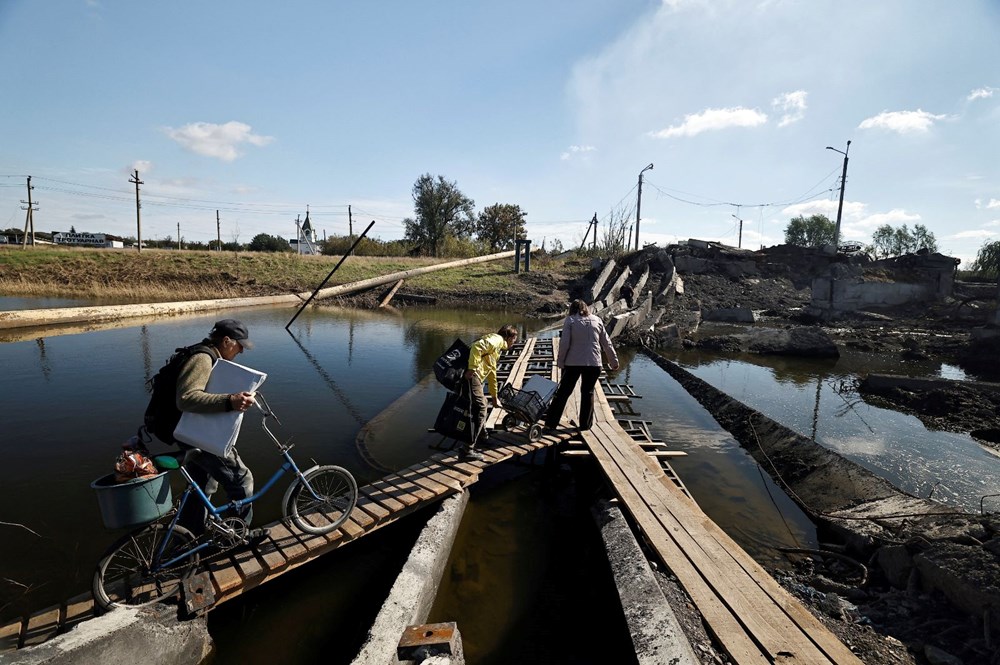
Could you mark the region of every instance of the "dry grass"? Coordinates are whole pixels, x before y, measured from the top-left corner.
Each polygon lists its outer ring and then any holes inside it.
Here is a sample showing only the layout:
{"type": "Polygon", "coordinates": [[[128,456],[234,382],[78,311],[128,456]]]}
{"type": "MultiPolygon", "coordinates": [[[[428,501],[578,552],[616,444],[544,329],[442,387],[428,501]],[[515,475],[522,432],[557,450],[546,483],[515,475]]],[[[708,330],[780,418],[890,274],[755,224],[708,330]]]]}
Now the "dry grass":
{"type": "MultiPolygon", "coordinates": [[[[273,295],[310,291],[317,287],[339,261],[340,257],[306,256],[284,253],[226,252],[151,250],[115,250],[37,247],[31,248],[0,248],[0,296],[61,297],[120,302],[163,302],[195,299],[273,295]]],[[[523,291],[525,284],[514,272],[512,259],[440,271],[408,280],[408,285],[421,291],[451,294],[480,294],[523,291]]],[[[347,258],[326,285],[330,286],[362,280],[442,262],[438,259],[425,258],[352,256],[347,258]]],[[[536,262],[540,268],[547,262],[536,262]]]]}

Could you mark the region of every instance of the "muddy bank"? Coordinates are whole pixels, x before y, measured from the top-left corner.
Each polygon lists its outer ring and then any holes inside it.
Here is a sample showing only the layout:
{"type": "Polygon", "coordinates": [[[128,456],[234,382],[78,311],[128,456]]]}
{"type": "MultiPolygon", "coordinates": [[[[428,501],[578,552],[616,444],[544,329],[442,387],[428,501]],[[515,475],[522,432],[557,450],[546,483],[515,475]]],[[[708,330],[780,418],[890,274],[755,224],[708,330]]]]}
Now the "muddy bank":
{"type": "MultiPolygon", "coordinates": [[[[802,560],[798,575],[776,574],[788,588],[817,609],[836,620],[848,639],[862,639],[866,625],[903,643],[912,654],[924,654],[928,645],[960,657],[966,662],[991,662],[1000,632],[992,608],[1000,607],[1000,516],[969,515],[930,500],[910,496],[875,475],[733,399],[650,350],[644,352],[675,379],[717,419],[819,526],[822,540],[831,544],[831,553],[802,560]],[[857,562],[836,572],[841,553],[857,562]],[[945,631],[928,632],[924,626],[930,621],[945,631]],[[867,566],[867,575],[859,575],[860,565],[867,566]]],[[[865,662],[907,662],[887,660],[865,662]]]]}

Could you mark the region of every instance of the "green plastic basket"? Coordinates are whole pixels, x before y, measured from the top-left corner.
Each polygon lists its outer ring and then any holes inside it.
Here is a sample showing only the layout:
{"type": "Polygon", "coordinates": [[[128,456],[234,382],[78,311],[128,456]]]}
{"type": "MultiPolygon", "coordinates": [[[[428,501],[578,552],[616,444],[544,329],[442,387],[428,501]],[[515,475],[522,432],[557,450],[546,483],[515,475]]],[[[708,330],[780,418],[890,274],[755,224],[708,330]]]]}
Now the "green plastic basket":
{"type": "Polygon", "coordinates": [[[168,472],[163,472],[155,475],[138,477],[122,483],[116,482],[114,474],[109,474],[98,479],[91,483],[91,488],[95,490],[104,524],[109,529],[129,528],[151,522],[168,513],[172,506],[172,496],[168,472]]]}

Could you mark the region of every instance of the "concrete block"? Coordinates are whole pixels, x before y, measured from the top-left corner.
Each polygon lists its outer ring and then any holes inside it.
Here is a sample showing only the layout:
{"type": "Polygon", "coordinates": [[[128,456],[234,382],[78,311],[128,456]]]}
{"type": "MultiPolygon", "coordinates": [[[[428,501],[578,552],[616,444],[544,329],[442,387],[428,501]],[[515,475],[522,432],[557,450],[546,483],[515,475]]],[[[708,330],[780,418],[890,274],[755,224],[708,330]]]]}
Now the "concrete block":
{"type": "Polygon", "coordinates": [[[603,292],[601,298],[610,303],[618,299],[620,290],[623,284],[628,280],[631,275],[631,270],[626,266],[625,266],[611,284],[603,292]]]}
{"type": "Polygon", "coordinates": [[[702,320],[707,321],[745,323],[753,323],[757,320],[754,312],[748,308],[719,308],[715,309],[702,310],[702,320]]]}
{"type": "Polygon", "coordinates": [[[616,267],[616,263],[613,259],[609,259],[600,273],[593,283],[587,302],[592,303],[597,299],[598,295],[603,292],[604,286],[616,267]]]}
{"type": "Polygon", "coordinates": [[[613,339],[626,330],[629,326],[629,322],[632,317],[632,313],[626,313],[613,316],[607,327],[607,331],[610,338],[613,339]]]}
{"type": "Polygon", "coordinates": [[[213,647],[205,619],[201,618],[181,622],[176,619],[176,608],[161,605],[139,610],[132,608],[120,608],[99,617],[80,623],[70,631],[39,645],[0,655],[0,665],[104,665],[111,663],[139,663],[155,665],[197,664],[209,656],[213,647]]]}
{"type": "Polygon", "coordinates": [[[705,259],[682,255],[674,257],[674,263],[678,272],[688,274],[699,274],[709,272],[712,268],[712,263],[705,259]]]}
{"type": "Polygon", "coordinates": [[[356,658],[352,661],[354,665],[397,665],[396,647],[407,626],[424,623],[429,613],[440,584],[469,496],[467,490],[443,501],[438,513],[430,519],[418,539],[374,622],[366,640],[356,658]]]}
{"type": "Polygon", "coordinates": [[[635,651],[636,661],[641,665],[669,663],[673,665],[696,665],[700,662],[695,655],[689,641],[665,597],[641,549],[620,510],[603,500],[591,509],[601,533],[635,651]]]}

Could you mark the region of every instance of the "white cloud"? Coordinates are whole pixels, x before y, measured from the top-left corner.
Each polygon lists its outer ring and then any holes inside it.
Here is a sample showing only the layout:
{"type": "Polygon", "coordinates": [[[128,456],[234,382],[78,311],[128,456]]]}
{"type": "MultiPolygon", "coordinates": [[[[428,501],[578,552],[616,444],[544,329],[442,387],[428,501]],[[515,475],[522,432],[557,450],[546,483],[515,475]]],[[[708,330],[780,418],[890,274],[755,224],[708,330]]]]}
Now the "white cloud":
{"type": "Polygon", "coordinates": [[[1000,226],[1000,220],[993,220],[991,221],[986,223],[985,226],[1000,226]]]}
{"type": "Polygon", "coordinates": [[[573,145],[568,148],[568,150],[560,155],[560,160],[569,160],[575,155],[596,151],[596,147],[588,145],[581,146],[573,145]]]}
{"type": "Polygon", "coordinates": [[[177,129],[168,127],[164,129],[165,133],[184,148],[201,155],[232,162],[242,154],[239,150],[240,144],[248,144],[260,147],[268,144],[273,141],[273,137],[253,134],[251,126],[237,121],[232,121],[222,124],[199,122],[191,123],[177,129]]]}
{"type": "Polygon", "coordinates": [[[798,90],[797,91],[784,93],[780,95],[772,101],[772,105],[782,116],[777,127],[783,127],[798,121],[804,117],[807,106],[806,101],[808,94],[805,90],[798,90]]]}
{"type": "Polygon", "coordinates": [[[971,230],[967,231],[964,231],[948,236],[953,239],[976,238],[988,238],[999,234],[997,233],[999,232],[986,230],[971,230]]]}
{"type": "Polygon", "coordinates": [[[914,132],[928,132],[935,121],[945,119],[947,115],[936,115],[918,109],[917,111],[907,111],[883,112],[873,117],[866,119],[859,124],[859,129],[882,129],[896,132],[902,134],[914,132]]]}
{"type": "Polygon", "coordinates": [[[921,218],[920,214],[910,213],[901,209],[893,209],[888,212],[869,215],[857,221],[857,225],[867,227],[876,227],[886,225],[905,224],[911,222],[918,222],[921,218]]]}
{"type": "Polygon", "coordinates": [[[979,99],[984,99],[991,98],[998,89],[991,87],[984,87],[971,91],[967,97],[967,101],[973,101],[979,99]]]}
{"type": "Polygon", "coordinates": [[[991,198],[989,202],[987,203],[986,208],[989,209],[1000,208],[1000,200],[991,198]]]}
{"type": "Polygon", "coordinates": [[[129,167],[127,172],[131,175],[137,170],[140,172],[140,176],[153,170],[153,162],[146,160],[137,160],[129,167]]]}
{"type": "Polygon", "coordinates": [[[767,115],[759,111],[742,107],[715,109],[709,108],[699,113],[686,115],[682,124],[673,126],[658,131],[648,132],[653,138],[671,138],[677,136],[693,136],[706,131],[712,131],[735,127],[755,127],[766,123],[767,115]]]}

